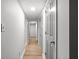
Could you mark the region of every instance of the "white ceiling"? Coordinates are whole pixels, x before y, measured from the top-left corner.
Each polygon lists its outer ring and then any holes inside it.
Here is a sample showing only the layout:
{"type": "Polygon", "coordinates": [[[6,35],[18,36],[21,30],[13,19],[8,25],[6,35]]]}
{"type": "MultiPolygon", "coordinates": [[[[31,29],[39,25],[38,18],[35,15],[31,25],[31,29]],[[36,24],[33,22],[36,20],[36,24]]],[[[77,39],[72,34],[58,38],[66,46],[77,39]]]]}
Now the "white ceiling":
{"type": "Polygon", "coordinates": [[[20,5],[24,12],[27,19],[30,20],[37,20],[39,17],[44,6],[46,2],[46,0],[19,0],[20,5]],[[37,10],[34,11],[31,11],[31,7],[33,7],[37,10]]]}

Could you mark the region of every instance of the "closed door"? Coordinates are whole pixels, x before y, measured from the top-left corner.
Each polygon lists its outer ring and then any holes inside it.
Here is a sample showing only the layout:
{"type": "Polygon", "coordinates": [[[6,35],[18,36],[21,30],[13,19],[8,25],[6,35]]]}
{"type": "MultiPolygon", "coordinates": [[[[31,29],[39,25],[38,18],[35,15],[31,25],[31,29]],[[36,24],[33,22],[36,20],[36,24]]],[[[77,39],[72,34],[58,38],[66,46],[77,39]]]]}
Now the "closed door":
{"type": "Polygon", "coordinates": [[[30,29],[29,34],[30,32],[30,37],[37,37],[37,27],[35,22],[34,24],[30,24],[29,29],[30,27],[29,31],[30,29]]]}
{"type": "Polygon", "coordinates": [[[45,14],[45,32],[46,44],[45,43],[46,47],[46,51],[44,52],[46,52],[45,57],[46,55],[46,59],[56,59],[56,51],[57,53],[56,48],[56,39],[57,41],[56,35],[57,31],[56,33],[56,19],[57,21],[56,16],[56,0],[49,0],[49,1],[46,7],[45,14]]]}

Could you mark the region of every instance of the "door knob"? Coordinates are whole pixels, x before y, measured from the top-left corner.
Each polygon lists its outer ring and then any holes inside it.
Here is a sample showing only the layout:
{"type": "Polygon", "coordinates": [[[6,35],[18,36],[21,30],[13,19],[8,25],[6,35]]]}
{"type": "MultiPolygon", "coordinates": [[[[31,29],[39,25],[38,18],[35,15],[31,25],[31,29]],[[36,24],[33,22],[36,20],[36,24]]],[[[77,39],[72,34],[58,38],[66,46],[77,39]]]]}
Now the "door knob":
{"type": "Polygon", "coordinates": [[[51,43],[55,44],[55,41],[51,41],[51,43]]]}
{"type": "Polygon", "coordinates": [[[50,44],[51,47],[54,47],[55,45],[55,41],[51,41],[50,44]]]}
{"type": "Polygon", "coordinates": [[[47,55],[47,52],[45,52],[45,55],[47,55]]]}

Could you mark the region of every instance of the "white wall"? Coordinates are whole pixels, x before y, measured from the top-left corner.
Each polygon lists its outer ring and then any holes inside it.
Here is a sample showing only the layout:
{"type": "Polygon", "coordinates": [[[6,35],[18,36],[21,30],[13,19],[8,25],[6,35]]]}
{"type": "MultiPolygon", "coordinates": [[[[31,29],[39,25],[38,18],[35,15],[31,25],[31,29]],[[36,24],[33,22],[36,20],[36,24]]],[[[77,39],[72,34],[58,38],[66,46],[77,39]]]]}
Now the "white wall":
{"type": "Polygon", "coordinates": [[[58,0],[58,59],[69,59],[69,0],[58,0]]]}
{"type": "Polygon", "coordinates": [[[27,30],[28,26],[28,22],[26,18],[25,20],[25,22],[24,27],[25,25],[24,32],[24,41],[25,47],[27,45],[28,37],[28,28],[27,30]]]}
{"type": "Polygon", "coordinates": [[[4,23],[5,31],[6,32],[2,32],[1,35],[1,54],[2,58],[0,59],[20,59],[21,57],[22,51],[23,53],[24,43],[24,15],[17,1],[15,0],[2,0],[1,3],[2,3],[1,8],[2,12],[1,10],[2,17],[1,15],[2,19],[1,20],[3,21],[1,21],[3,25],[4,23]]]}
{"type": "Polygon", "coordinates": [[[38,34],[37,32],[38,36],[38,43],[41,49],[42,47],[43,49],[43,30],[42,25],[43,27],[42,20],[41,18],[37,23],[38,30],[37,28],[38,34]]]}

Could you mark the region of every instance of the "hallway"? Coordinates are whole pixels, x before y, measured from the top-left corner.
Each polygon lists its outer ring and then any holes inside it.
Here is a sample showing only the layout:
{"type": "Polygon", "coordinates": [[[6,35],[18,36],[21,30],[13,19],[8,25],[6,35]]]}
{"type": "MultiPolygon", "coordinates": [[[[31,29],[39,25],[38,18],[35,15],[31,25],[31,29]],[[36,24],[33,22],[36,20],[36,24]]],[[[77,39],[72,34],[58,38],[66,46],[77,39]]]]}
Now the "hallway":
{"type": "Polygon", "coordinates": [[[25,52],[23,58],[24,59],[43,59],[42,54],[42,49],[39,47],[37,39],[34,37],[32,37],[25,48],[25,52]]]}
{"type": "Polygon", "coordinates": [[[1,59],[69,59],[69,0],[1,0],[1,59]]]}

